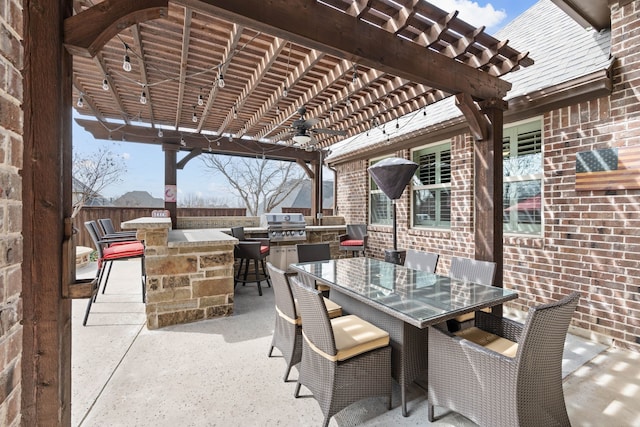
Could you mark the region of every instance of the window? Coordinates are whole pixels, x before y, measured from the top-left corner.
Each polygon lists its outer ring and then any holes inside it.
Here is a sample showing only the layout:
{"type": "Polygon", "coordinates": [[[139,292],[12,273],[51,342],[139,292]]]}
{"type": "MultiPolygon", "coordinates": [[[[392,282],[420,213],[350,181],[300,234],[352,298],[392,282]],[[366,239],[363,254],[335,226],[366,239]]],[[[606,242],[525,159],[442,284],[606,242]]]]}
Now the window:
{"type": "Polygon", "coordinates": [[[503,187],[504,221],[504,233],[540,234],[542,230],[542,208],[541,201],[542,179],[542,141],[541,120],[534,121],[503,129],[503,153],[504,183],[503,187]]]}
{"type": "Polygon", "coordinates": [[[412,152],[413,161],[419,165],[412,182],[412,222],[414,227],[450,228],[451,214],[451,151],[450,142],[418,149],[412,152]]]}
{"type": "MultiPolygon", "coordinates": [[[[379,189],[376,183],[370,177],[370,224],[381,225],[393,225],[393,207],[392,202],[381,189],[379,189]]],[[[383,158],[370,161],[370,166],[373,166],[383,158]]]]}

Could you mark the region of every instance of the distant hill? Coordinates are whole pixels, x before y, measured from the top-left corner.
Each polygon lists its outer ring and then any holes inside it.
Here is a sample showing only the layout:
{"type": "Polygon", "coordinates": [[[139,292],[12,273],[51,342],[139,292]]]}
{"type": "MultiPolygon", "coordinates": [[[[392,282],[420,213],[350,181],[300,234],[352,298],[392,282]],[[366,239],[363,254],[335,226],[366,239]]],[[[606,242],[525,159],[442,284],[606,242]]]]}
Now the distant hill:
{"type": "Polygon", "coordinates": [[[124,207],[143,207],[164,208],[164,200],[161,198],[155,198],[149,193],[145,191],[130,191],[121,196],[113,201],[113,206],[124,207]]]}

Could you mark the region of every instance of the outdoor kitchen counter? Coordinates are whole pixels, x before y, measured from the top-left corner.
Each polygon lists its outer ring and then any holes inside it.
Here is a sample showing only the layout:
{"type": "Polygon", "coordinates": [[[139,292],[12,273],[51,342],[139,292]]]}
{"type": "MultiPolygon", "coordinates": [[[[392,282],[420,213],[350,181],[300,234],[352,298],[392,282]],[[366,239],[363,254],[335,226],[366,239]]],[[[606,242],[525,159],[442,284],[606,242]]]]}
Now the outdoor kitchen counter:
{"type": "Polygon", "coordinates": [[[175,324],[186,323],[204,319],[231,315],[233,311],[234,279],[234,262],[233,249],[237,239],[219,230],[213,229],[197,229],[171,230],[171,219],[144,217],[122,223],[122,229],[136,229],[137,238],[144,241],[147,297],[146,304],[147,328],[154,329],[175,324]]]}

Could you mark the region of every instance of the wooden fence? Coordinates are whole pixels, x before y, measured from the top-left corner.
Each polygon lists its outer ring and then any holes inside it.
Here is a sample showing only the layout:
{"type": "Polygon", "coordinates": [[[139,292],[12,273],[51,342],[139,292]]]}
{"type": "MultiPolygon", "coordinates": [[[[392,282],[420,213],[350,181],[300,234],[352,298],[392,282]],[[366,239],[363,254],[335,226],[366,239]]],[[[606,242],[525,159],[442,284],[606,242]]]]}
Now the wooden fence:
{"type": "MultiPolygon", "coordinates": [[[[83,246],[92,247],[94,246],[84,226],[84,222],[101,218],[110,218],[117,230],[122,222],[127,221],[141,217],[151,216],[151,212],[158,208],[130,207],[107,207],[103,206],[93,207],[83,207],[74,220],[74,225],[77,230],[75,242],[77,246],[83,246]]],[[[178,217],[199,217],[222,216],[233,216],[242,217],[246,216],[246,208],[178,208],[177,213],[178,217]]]]}

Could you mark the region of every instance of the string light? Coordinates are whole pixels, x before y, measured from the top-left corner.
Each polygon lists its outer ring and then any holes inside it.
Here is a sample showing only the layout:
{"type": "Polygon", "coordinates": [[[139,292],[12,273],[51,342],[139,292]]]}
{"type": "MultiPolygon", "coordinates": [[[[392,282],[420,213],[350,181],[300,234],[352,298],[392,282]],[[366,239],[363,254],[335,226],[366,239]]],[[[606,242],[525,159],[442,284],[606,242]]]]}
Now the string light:
{"type": "Polygon", "coordinates": [[[238,118],[238,114],[236,106],[234,104],[233,111],[233,118],[236,119],[238,118]]]}
{"type": "Polygon", "coordinates": [[[163,137],[163,131],[160,127],[158,130],[158,137],[161,138],[163,137]]]}
{"type": "Polygon", "coordinates": [[[184,137],[181,137],[180,141],[180,145],[182,146],[186,146],[186,141],[185,143],[184,137]]]}
{"type": "Polygon", "coordinates": [[[144,105],[147,104],[147,96],[144,90],[141,93],[139,100],[140,103],[144,105]]]}
{"type": "Polygon", "coordinates": [[[231,142],[233,142],[233,138],[232,135],[229,135],[228,137],[228,141],[231,142]]]}
{"type": "Polygon", "coordinates": [[[125,46],[125,52],[122,67],[124,71],[129,72],[130,72],[132,68],[130,58],[128,54],[128,47],[125,43],[124,48],[125,46]]]}
{"type": "Polygon", "coordinates": [[[221,70],[219,70],[219,73],[217,81],[218,81],[218,86],[219,88],[223,88],[225,87],[225,83],[223,74],[221,70]]]}
{"type": "Polygon", "coordinates": [[[192,122],[196,123],[198,120],[195,109],[196,108],[194,105],[193,109],[194,109],[192,116],[192,122]]]}
{"type": "Polygon", "coordinates": [[[349,106],[351,106],[351,101],[349,96],[348,96],[346,101],[346,105],[349,106]]]}
{"type": "Polygon", "coordinates": [[[83,97],[81,93],[77,101],[77,107],[79,108],[83,108],[84,104],[83,97]]]}
{"type": "Polygon", "coordinates": [[[199,106],[203,106],[204,104],[204,99],[202,94],[199,94],[198,97],[197,103],[199,106]]]}
{"type": "Polygon", "coordinates": [[[107,79],[106,76],[103,80],[102,85],[102,89],[106,91],[109,90],[109,84],[107,79]]]}
{"type": "Polygon", "coordinates": [[[282,95],[284,96],[282,97],[287,97],[288,95],[288,90],[286,84],[283,89],[282,95]]]}

